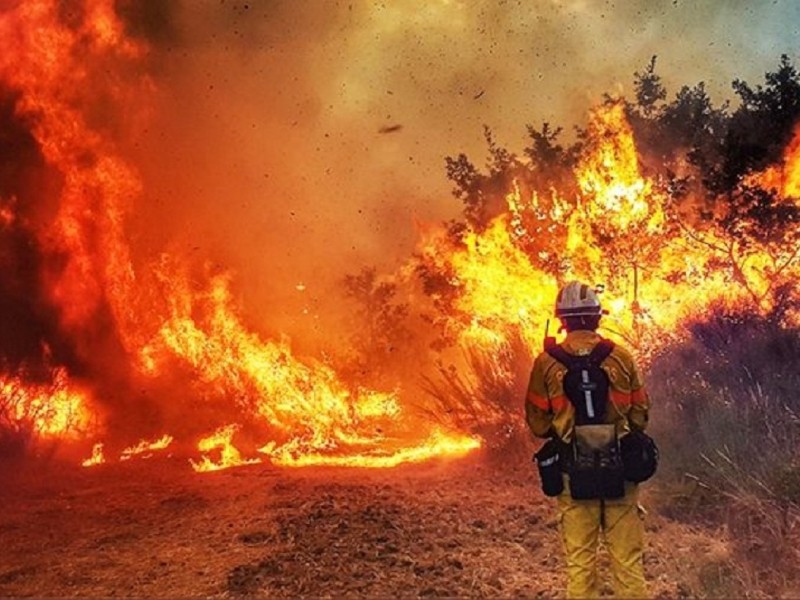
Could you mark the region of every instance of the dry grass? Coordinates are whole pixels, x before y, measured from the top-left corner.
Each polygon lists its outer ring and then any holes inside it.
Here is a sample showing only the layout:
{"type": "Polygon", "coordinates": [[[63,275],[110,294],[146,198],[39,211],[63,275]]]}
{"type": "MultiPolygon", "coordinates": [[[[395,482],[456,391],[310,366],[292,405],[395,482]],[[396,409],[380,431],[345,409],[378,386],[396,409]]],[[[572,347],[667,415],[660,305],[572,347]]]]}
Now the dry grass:
{"type": "Polygon", "coordinates": [[[734,540],[732,558],[734,569],[710,571],[706,578],[709,585],[717,581],[721,596],[734,583],[750,595],[773,596],[800,584],[796,567],[800,558],[800,410],[800,331],[782,326],[775,320],[757,318],[749,314],[733,315],[716,314],[692,327],[692,340],[661,355],[653,364],[649,386],[654,404],[654,428],[662,447],[664,467],[659,478],[665,496],[661,506],[665,514],[691,522],[700,520],[723,525],[734,540]]]}
{"type": "MultiPolygon", "coordinates": [[[[5,483],[0,492],[4,510],[0,515],[0,596],[161,597],[394,597],[559,597],[564,589],[563,561],[554,500],[542,498],[533,470],[499,469],[475,454],[464,460],[372,471],[332,469],[281,470],[264,464],[203,475],[194,474],[184,460],[150,460],[88,469],[18,465],[14,472],[0,471],[5,483]]],[[[648,538],[645,566],[652,593],[659,598],[699,596],[699,559],[710,556],[722,564],[729,562],[727,537],[718,531],[691,526],[652,513],[647,519],[648,538]]]]}
{"type": "Polygon", "coordinates": [[[463,349],[462,367],[439,364],[436,377],[424,377],[423,389],[431,399],[432,406],[426,410],[431,419],[438,420],[463,431],[470,431],[481,435],[490,451],[506,454],[521,445],[526,438],[524,422],[521,417],[524,413],[524,399],[533,360],[532,352],[519,335],[512,335],[504,344],[495,350],[476,348],[463,349]]]}

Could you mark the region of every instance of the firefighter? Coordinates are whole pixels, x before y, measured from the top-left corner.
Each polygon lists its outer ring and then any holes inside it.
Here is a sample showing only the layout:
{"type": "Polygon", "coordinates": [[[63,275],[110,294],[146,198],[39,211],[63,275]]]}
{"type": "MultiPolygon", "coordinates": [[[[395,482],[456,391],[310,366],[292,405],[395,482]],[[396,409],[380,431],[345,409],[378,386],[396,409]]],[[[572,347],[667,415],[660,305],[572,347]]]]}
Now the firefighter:
{"type": "Polygon", "coordinates": [[[621,444],[625,437],[644,430],[648,420],[648,397],[635,362],[627,350],[604,339],[596,332],[603,312],[596,291],[581,282],[571,282],[558,292],[555,313],[567,333],[563,343],[556,345],[554,340],[545,343],[545,351],[535,359],[525,402],[527,423],[534,436],[549,439],[554,448],[560,448],[561,457],[551,451],[549,455],[558,457],[556,488],[547,495],[558,495],[559,518],[567,571],[567,598],[594,598],[600,596],[600,581],[597,570],[597,553],[599,540],[602,534],[610,559],[614,590],[617,597],[641,598],[646,596],[643,562],[643,511],[637,501],[637,485],[619,476],[621,444]],[[598,443],[597,433],[603,438],[600,442],[607,455],[598,455],[597,446],[591,451],[593,463],[580,462],[581,449],[598,443]],[[594,471],[580,472],[580,463],[594,471]],[[597,363],[593,372],[592,359],[597,363]],[[569,374],[575,368],[578,374],[569,374]]]}

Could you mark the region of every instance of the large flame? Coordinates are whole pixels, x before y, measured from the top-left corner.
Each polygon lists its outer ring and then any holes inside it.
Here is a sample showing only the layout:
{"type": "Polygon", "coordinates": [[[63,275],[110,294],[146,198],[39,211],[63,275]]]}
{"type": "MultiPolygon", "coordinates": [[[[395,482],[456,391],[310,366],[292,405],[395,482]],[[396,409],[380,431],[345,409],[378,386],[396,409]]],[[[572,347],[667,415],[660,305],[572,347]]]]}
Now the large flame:
{"type": "MultiPolygon", "coordinates": [[[[478,444],[472,437],[410,423],[396,391],[380,392],[345,384],[328,364],[295,358],[287,340],[266,341],[244,324],[231,300],[229,275],[209,275],[200,285],[189,273],[193,267],[188,257],[168,252],[139,268],[134,264],[126,235],[127,218],[142,189],[136,170],[123,159],[110,134],[89,119],[93,92],[107,94],[106,100],[132,109],[128,117],[136,117],[135,107],[146,107],[152,83],[146,78],[138,78],[134,90],[121,79],[96,80],[105,61],[132,65],[148,51],[127,39],[114,11],[114,0],[86,0],[79,26],[65,24],[59,16],[59,3],[51,0],[33,0],[3,14],[0,35],[6,42],[0,61],[0,75],[7,86],[20,92],[16,113],[29,122],[46,162],[63,176],[59,208],[51,227],[36,232],[44,251],[62,257],[58,267],[45,275],[53,304],[58,307],[63,329],[79,337],[84,330],[93,330],[104,312],[110,313],[117,336],[139,376],[152,379],[167,378],[178,368],[190,382],[186,392],[227,406],[226,419],[236,416],[263,429],[266,444],[261,451],[281,464],[343,464],[343,459],[362,466],[387,466],[424,456],[458,454],[478,444]]],[[[206,456],[194,468],[210,470],[261,460],[243,458],[231,442],[237,426],[231,425],[202,440],[198,448],[202,453],[221,448],[219,461],[214,462],[206,456]]],[[[86,410],[77,398],[47,395],[51,411],[86,410]]],[[[60,419],[48,417],[35,423],[40,434],[65,429],[60,419]]],[[[157,448],[148,443],[122,451],[121,460],[157,448]]],[[[96,452],[87,464],[98,463],[96,452]]]]}
{"type": "Polygon", "coordinates": [[[587,221],[605,235],[616,237],[639,234],[643,229],[649,234],[659,234],[663,231],[664,215],[661,203],[653,194],[653,181],[641,176],[632,130],[624,115],[624,106],[620,101],[593,111],[587,132],[590,141],[589,152],[584,152],[575,174],[580,188],[586,201],[584,205],[587,221]]]}
{"type": "MultiPolygon", "coordinates": [[[[783,279],[798,275],[798,266],[789,249],[787,262],[758,247],[751,248],[742,263],[728,262],[734,249],[710,226],[669,222],[666,196],[652,179],[642,175],[631,128],[627,122],[621,102],[603,104],[591,113],[586,143],[573,175],[581,193],[574,201],[565,199],[555,190],[544,196],[535,191],[527,198],[515,187],[507,197],[508,210],[479,231],[468,229],[456,243],[445,232],[438,232],[421,247],[422,260],[439,272],[448,273],[457,295],[452,305],[455,310],[446,325],[467,346],[497,347],[509,339],[512,330],[519,331],[532,347],[540,347],[546,321],[553,316],[553,303],[559,285],[574,278],[605,287],[601,300],[610,314],[603,322],[606,334],[634,345],[645,357],[682,335],[681,321],[714,305],[732,305],[755,296],[765,307],[769,300],[765,292],[774,281],[779,265],[783,279]]],[[[797,139],[790,145],[782,172],[782,194],[789,192],[797,139]]]]}
{"type": "Polygon", "coordinates": [[[800,123],[795,128],[793,137],[784,151],[782,160],[780,164],[771,166],[761,172],[753,174],[746,179],[745,183],[778,193],[783,198],[794,198],[796,202],[800,203],[800,123]]]}
{"type": "MultiPolygon", "coordinates": [[[[98,337],[112,336],[131,382],[149,382],[165,396],[183,395],[215,418],[213,423],[204,423],[194,470],[210,471],[267,460],[283,466],[323,465],[385,467],[437,457],[461,455],[481,445],[475,436],[443,429],[410,408],[407,389],[374,390],[343,379],[332,363],[295,356],[288,338],[268,339],[248,323],[234,300],[231,274],[212,270],[175,246],[142,258],[134,257],[129,242],[130,216],[142,194],[142,180],[114,140],[126,132],[124,123],[110,124],[98,117],[97,97],[135,122],[145,119],[154,84],[136,68],[149,49],[127,38],[110,0],[85,0],[79,18],[66,23],[56,0],[29,0],[0,15],[0,80],[18,95],[15,113],[28,125],[45,161],[62,179],[56,212],[44,227],[17,218],[13,200],[0,201],[2,227],[29,227],[49,265],[40,275],[63,332],[74,341],[77,353],[89,353],[98,337]],[[247,456],[239,439],[245,432],[260,455],[247,456]]],[[[608,102],[592,111],[571,191],[510,189],[505,212],[480,229],[468,229],[457,236],[438,228],[421,242],[417,258],[434,272],[444,273],[452,292],[442,325],[463,346],[497,352],[517,332],[532,349],[538,347],[559,285],[572,278],[606,285],[602,300],[611,313],[605,321],[607,333],[634,345],[646,356],[680,335],[682,320],[716,303],[735,303],[746,297],[768,307],[770,285],[799,276],[795,250],[780,254],[754,243],[744,254],[712,224],[677,219],[658,180],[643,173],[623,102],[608,102]]],[[[49,384],[33,383],[19,374],[0,375],[0,389],[14,408],[13,418],[43,436],[89,436],[100,419],[92,408],[104,400],[71,382],[64,366],[55,368],[49,384]]],[[[797,199],[800,132],[787,150],[783,164],[745,181],[797,199]]],[[[173,431],[162,438],[132,445],[116,455],[121,460],[147,456],[172,444],[173,431]]],[[[105,463],[108,445],[97,441],[85,466],[105,463]]],[[[118,448],[131,441],[112,440],[118,448]]]]}

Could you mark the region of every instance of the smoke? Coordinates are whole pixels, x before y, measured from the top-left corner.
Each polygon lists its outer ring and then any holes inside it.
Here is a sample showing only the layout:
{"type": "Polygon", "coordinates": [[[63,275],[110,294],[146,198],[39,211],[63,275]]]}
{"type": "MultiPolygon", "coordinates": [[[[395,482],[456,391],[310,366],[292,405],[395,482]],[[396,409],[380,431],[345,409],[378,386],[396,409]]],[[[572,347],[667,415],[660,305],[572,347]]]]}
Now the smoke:
{"type": "Polygon", "coordinates": [[[46,201],[58,183],[46,169],[36,144],[25,124],[14,115],[15,96],[3,90],[0,95],[0,209],[3,214],[0,220],[0,346],[1,365],[15,370],[23,366],[35,372],[47,354],[54,352],[56,360],[75,365],[75,359],[67,341],[58,336],[57,316],[44,300],[44,294],[39,277],[43,261],[34,237],[24,226],[25,222],[37,221],[54,208],[46,201]],[[42,346],[43,340],[48,340],[50,345],[47,349],[42,346]]]}
{"type": "MultiPolygon", "coordinates": [[[[145,184],[127,225],[135,261],[145,266],[162,252],[176,250],[235,273],[236,291],[251,324],[270,337],[286,333],[305,349],[346,343],[345,317],[349,309],[338,293],[340,278],[364,265],[393,266],[406,258],[417,240],[416,222],[435,222],[459,215],[444,175],[443,157],[463,151],[479,161],[484,152],[482,125],[488,123],[501,143],[520,150],[526,123],[582,123],[585,110],[607,91],[630,92],[631,74],[658,53],[659,70],[673,93],[682,84],[705,80],[716,98],[728,97],[730,79],[758,80],[782,53],[796,48],[800,6],[791,1],[754,3],[741,1],[696,6],[682,1],[603,3],[574,0],[536,2],[457,1],[333,2],[256,1],[116,0],[131,36],[147,40],[150,49],[139,77],[152,80],[154,93],[141,92],[142,120],[109,97],[91,99],[95,122],[115,135],[121,152],[134,165],[145,184]]],[[[5,339],[16,340],[14,349],[0,349],[5,357],[29,356],[41,340],[56,341],[54,319],[39,299],[39,257],[34,245],[20,233],[2,239],[5,339]],[[4,258],[10,255],[21,257],[12,269],[4,258]]],[[[0,199],[25,205],[18,213],[44,224],[59,188],[6,99],[2,104],[3,148],[0,199]]],[[[63,22],[80,21],[82,2],[61,2],[63,22]]],[[[58,352],[60,362],[69,362],[74,351],[67,342],[58,352]]],[[[19,3],[4,2],[4,10],[19,3]]]]}
{"type": "Polygon", "coordinates": [[[657,53],[660,72],[671,91],[704,79],[715,98],[729,97],[732,78],[759,79],[781,54],[795,48],[800,8],[795,2],[690,3],[681,1],[591,2],[580,0],[517,2],[438,0],[426,3],[349,1],[304,3],[287,0],[240,2],[119,2],[133,34],[146,37],[153,47],[150,63],[159,94],[152,123],[131,146],[144,178],[147,198],[137,214],[140,248],[158,248],[171,239],[238,272],[242,298],[254,320],[269,331],[319,335],[330,325],[321,325],[339,303],[329,301],[341,276],[363,264],[392,265],[406,257],[416,241],[415,221],[431,222],[457,216],[459,207],[444,176],[443,157],[462,151],[479,160],[483,155],[482,124],[490,125],[501,143],[522,149],[525,123],[580,124],[587,109],[607,91],[631,93],[632,74],[657,53]]]}

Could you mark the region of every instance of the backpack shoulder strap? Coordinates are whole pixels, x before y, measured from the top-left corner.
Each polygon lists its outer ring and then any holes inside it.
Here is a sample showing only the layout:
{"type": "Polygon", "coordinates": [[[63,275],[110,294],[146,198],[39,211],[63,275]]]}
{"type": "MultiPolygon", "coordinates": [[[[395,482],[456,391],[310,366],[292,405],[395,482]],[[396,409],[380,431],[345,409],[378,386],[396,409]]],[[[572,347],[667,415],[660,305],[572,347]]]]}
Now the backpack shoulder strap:
{"type": "Polygon", "coordinates": [[[611,353],[615,346],[612,341],[605,339],[601,339],[594,347],[588,358],[589,362],[599,366],[611,353]]]}
{"type": "Polygon", "coordinates": [[[577,356],[569,353],[560,345],[556,344],[546,348],[546,352],[557,361],[570,369],[577,363],[583,363],[587,360],[591,363],[598,365],[602,363],[611,353],[615,346],[613,342],[602,338],[595,346],[588,356],[577,356]]]}
{"type": "Polygon", "coordinates": [[[580,358],[566,352],[561,345],[556,344],[551,346],[546,349],[547,353],[558,362],[570,369],[580,358]]]}

